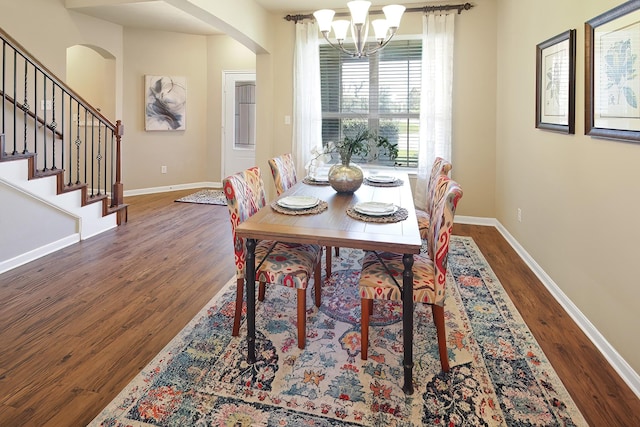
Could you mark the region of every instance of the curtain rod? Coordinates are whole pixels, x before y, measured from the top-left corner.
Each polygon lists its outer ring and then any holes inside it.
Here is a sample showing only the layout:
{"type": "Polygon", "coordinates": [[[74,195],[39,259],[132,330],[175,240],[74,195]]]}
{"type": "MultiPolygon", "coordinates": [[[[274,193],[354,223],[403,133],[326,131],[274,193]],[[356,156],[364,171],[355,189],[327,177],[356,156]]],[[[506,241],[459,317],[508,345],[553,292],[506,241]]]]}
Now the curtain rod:
{"type": "MultiPolygon", "coordinates": [[[[441,5],[407,8],[404,12],[421,12],[426,13],[453,10],[457,10],[459,15],[464,10],[469,10],[474,6],[468,2],[463,4],[451,5],[441,5]]],[[[313,19],[313,14],[299,14],[293,15],[289,14],[283,18],[288,21],[293,21],[296,23],[305,19],[313,19]]],[[[342,12],[340,13],[336,13],[335,16],[349,16],[349,12],[342,12]]],[[[369,14],[382,14],[382,10],[377,10],[375,11],[370,11],[369,14]]]]}

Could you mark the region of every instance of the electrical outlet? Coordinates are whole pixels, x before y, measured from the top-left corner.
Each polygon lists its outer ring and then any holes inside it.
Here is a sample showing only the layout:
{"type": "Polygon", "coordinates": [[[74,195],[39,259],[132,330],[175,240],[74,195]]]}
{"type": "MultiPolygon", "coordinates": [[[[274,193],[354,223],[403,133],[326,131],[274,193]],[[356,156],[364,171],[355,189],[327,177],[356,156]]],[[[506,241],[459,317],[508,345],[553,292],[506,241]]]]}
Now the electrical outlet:
{"type": "Polygon", "coordinates": [[[41,100],[40,106],[42,111],[48,110],[52,110],[52,100],[41,100]]]}
{"type": "Polygon", "coordinates": [[[518,222],[522,222],[522,212],[521,208],[517,208],[517,218],[518,222]]]}
{"type": "Polygon", "coordinates": [[[161,165],[161,172],[162,174],[166,174],[167,172],[167,166],[163,165],[162,167],[161,165]]]}

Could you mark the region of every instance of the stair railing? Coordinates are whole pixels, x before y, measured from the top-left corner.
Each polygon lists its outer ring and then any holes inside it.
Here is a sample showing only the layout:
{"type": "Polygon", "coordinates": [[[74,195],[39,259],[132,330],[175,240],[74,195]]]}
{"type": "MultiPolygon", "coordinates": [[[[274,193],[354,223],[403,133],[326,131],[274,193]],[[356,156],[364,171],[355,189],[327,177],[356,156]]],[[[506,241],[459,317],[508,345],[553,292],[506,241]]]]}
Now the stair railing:
{"type": "Polygon", "coordinates": [[[110,198],[110,203],[104,203],[104,214],[114,211],[124,210],[124,215],[118,215],[118,223],[126,219],[126,206],[123,202],[123,185],[121,181],[121,142],[123,127],[120,119],[114,124],[52,73],[0,28],[2,44],[0,71],[0,94],[2,101],[0,132],[4,136],[5,146],[0,152],[0,161],[27,157],[33,159],[32,177],[58,174],[58,193],[82,188],[87,203],[110,198]]]}

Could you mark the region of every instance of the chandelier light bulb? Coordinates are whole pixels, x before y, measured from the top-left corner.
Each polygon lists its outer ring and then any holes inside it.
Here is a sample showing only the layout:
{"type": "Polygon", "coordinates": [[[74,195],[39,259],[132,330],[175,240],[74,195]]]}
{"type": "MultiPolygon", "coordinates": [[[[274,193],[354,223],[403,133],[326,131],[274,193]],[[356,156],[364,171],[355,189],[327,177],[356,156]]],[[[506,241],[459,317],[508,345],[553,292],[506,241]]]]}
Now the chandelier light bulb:
{"type": "Polygon", "coordinates": [[[339,41],[342,41],[346,39],[346,36],[350,26],[350,21],[346,20],[337,20],[332,23],[335,38],[339,41]]]}
{"type": "Polygon", "coordinates": [[[405,6],[399,5],[387,5],[382,8],[384,14],[388,24],[389,28],[397,29],[400,24],[401,18],[405,10],[405,6]]]}
{"type": "Polygon", "coordinates": [[[386,19],[376,19],[371,22],[375,35],[376,43],[372,43],[367,48],[367,42],[369,27],[368,13],[372,2],[361,0],[354,0],[347,3],[351,16],[351,20],[340,19],[333,21],[335,11],[327,9],[319,10],[313,13],[320,31],[328,43],[334,48],[344,53],[357,58],[366,57],[379,51],[385,47],[395,34],[400,24],[401,17],[406,9],[403,5],[386,5],[382,9],[386,19]],[[349,29],[355,46],[355,51],[348,51],[344,45],[349,29]],[[329,37],[332,27],[336,41],[332,42],[329,37]]]}
{"type": "Polygon", "coordinates": [[[369,7],[370,7],[371,3],[370,1],[356,0],[346,3],[349,9],[352,17],[352,21],[354,25],[364,25],[367,19],[369,7]]]}
{"type": "Polygon", "coordinates": [[[335,11],[327,9],[322,9],[324,10],[319,10],[313,13],[314,16],[318,24],[320,32],[327,32],[331,31],[332,21],[335,14],[335,11]]]}
{"type": "Polygon", "coordinates": [[[389,25],[388,27],[387,20],[385,19],[376,19],[371,22],[371,23],[373,27],[376,40],[380,41],[385,39],[388,31],[389,25]]]}

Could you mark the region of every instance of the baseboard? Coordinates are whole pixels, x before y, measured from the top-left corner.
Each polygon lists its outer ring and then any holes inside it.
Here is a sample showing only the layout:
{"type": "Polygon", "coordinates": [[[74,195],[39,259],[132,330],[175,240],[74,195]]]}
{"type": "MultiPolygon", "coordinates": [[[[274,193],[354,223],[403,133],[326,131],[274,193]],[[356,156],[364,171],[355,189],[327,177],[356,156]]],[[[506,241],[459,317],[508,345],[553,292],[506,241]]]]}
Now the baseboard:
{"type": "Polygon", "coordinates": [[[0,262],[0,274],[42,257],[56,251],[76,243],[80,241],[80,234],[77,233],[43,246],[8,260],[0,262]]]}
{"type": "Polygon", "coordinates": [[[509,232],[497,219],[487,218],[456,216],[455,222],[464,224],[494,226],[502,235],[539,279],[551,294],[599,350],[609,363],[636,395],[640,398],[640,376],[624,359],[559,287],[553,280],[509,232]]]}
{"type": "Polygon", "coordinates": [[[132,196],[150,194],[160,193],[181,190],[189,189],[210,188],[222,188],[222,183],[216,182],[202,182],[198,183],[193,183],[172,185],[168,186],[145,188],[141,189],[127,190],[124,191],[124,196],[132,196]]]}

